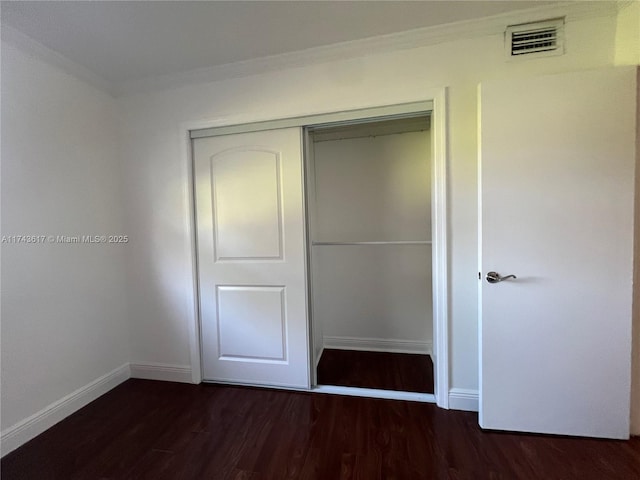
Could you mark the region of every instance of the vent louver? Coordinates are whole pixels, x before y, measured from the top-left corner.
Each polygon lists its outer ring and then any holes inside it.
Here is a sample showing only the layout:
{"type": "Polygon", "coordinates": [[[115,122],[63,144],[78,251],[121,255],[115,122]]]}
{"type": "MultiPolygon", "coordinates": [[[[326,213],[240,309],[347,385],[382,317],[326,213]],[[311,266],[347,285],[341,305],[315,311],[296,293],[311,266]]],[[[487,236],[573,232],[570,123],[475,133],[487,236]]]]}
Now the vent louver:
{"type": "Polygon", "coordinates": [[[506,48],[508,57],[513,58],[522,57],[560,55],[564,53],[564,43],[563,39],[564,27],[564,23],[563,19],[525,24],[508,27],[506,33],[506,48]]]}

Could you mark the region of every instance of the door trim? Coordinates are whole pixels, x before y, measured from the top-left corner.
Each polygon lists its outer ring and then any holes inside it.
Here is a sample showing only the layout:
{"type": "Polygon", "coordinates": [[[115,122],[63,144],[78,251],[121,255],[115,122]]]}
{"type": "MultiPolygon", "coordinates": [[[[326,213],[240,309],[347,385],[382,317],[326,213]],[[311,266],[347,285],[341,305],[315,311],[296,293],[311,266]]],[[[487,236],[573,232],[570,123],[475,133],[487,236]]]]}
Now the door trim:
{"type": "Polygon", "coordinates": [[[433,245],[433,305],[434,323],[433,356],[436,360],[434,375],[436,402],[439,407],[449,409],[449,313],[448,272],[449,268],[448,247],[448,127],[448,89],[442,88],[433,98],[432,123],[432,237],[433,245]]]}
{"type": "Polygon", "coordinates": [[[233,118],[221,118],[197,122],[186,122],[180,125],[179,135],[183,140],[183,164],[189,181],[182,187],[189,213],[185,217],[185,227],[190,237],[189,252],[191,259],[193,298],[192,297],[189,327],[189,336],[192,382],[197,384],[202,382],[202,376],[197,243],[196,234],[195,189],[192,144],[192,138],[280,128],[287,126],[316,126],[324,123],[347,122],[352,123],[356,120],[368,121],[372,118],[388,116],[396,118],[403,115],[415,116],[419,112],[431,111],[432,147],[432,185],[433,293],[434,357],[436,361],[434,375],[437,406],[449,409],[449,351],[448,238],[448,137],[447,133],[448,93],[446,88],[426,90],[424,99],[409,103],[388,105],[303,116],[265,120],[244,116],[233,118]]]}

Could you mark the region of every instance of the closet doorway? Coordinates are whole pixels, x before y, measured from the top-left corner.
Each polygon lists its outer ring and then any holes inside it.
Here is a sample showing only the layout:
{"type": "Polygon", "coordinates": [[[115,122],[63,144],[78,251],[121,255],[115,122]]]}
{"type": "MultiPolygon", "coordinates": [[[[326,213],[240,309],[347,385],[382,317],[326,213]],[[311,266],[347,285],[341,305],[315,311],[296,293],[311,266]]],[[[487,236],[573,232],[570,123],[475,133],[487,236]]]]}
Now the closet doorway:
{"type": "Polygon", "coordinates": [[[446,90],[429,92],[432,100],[249,123],[223,123],[216,126],[189,130],[191,171],[193,175],[194,272],[197,288],[197,315],[192,338],[193,381],[229,383],[425,401],[448,407],[446,136],[446,90]],[[316,367],[325,352],[330,369],[344,374],[345,355],[359,355],[359,364],[388,366],[399,360],[385,383],[372,383],[361,376],[359,386],[325,385],[341,381],[331,379],[318,382],[316,367]],[[431,352],[435,367],[402,363],[414,355],[429,363],[431,352]],[[415,371],[414,382],[402,378],[415,371]],[[371,328],[357,330],[358,321],[371,328]]]}
{"type": "Polygon", "coordinates": [[[310,314],[312,329],[312,378],[318,390],[339,393],[408,397],[425,401],[434,401],[433,335],[432,264],[432,176],[430,114],[406,117],[373,119],[351,123],[324,124],[306,128],[306,182],[308,233],[310,314]]]}

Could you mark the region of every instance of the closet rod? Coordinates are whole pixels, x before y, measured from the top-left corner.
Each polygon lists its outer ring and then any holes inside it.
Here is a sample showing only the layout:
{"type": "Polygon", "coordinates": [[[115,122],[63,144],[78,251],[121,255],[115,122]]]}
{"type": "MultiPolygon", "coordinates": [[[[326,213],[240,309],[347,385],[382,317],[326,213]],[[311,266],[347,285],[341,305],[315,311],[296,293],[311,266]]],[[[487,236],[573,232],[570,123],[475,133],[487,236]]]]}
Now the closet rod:
{"type": "Polygon", "coordinates": [[[311,246],[330,246],[353,245],[428,245],[432,244],[432,241],[372,241],[350,242],[319,242],[313,241],[311,246]]]}

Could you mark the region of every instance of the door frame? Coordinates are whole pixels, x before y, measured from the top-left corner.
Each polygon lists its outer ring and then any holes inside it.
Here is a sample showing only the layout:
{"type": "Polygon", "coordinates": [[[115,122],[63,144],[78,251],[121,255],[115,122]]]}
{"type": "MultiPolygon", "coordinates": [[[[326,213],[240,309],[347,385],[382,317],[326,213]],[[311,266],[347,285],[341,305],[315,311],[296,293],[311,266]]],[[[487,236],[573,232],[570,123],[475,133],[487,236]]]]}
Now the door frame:
{"type": "MultiPolygon", "coordinates": [[[[186,170],[188,180],[182,190],[188,210],[185,220],[185,226],[190,238],[189,251],[191,262],[193,292],[189,324],[189,339],[192,383],[202,383],[201,324],[199,291],[195,201],[195,185],[192,144],[195,138],[297,126],[301,128],[328,123],[363,121],[384,117],[414,116],[427,111],[431,111],[432,159],[432,173],[433,309],[433,354],[435,361],[434,375],[436,404],[442,408],[449,408],[449,315],[448,272],[449,268],[448,249],[448,121],[447,88],[428,90],[423,98],[409,103],[370,106],[366,108],[335,111],[285,118],[257,118],[253,115],[219,118],[197,122],[187,122],[180,125],[180,135],[184,143],[182,164],[186,170]]],[[[308,239],[305,231],[305,254],[308,255],[308,239]]],[[[308,362],[309,370],[313,368],[311,350],[308,362]]],[[[311,333],[308,327],[308,340],[310,347],[311,333]]],[[[305,266],[307,278],[309,277],[308,266],[305,266]]],[[[310,301],[307,293],[307,310],[310,301]]],[[[306,216],[306,201],[304,207],[306,216]]]]}

